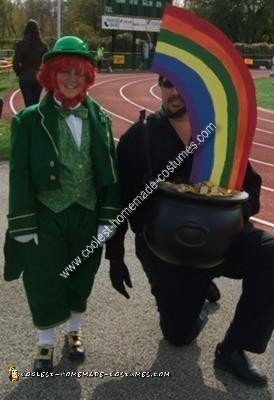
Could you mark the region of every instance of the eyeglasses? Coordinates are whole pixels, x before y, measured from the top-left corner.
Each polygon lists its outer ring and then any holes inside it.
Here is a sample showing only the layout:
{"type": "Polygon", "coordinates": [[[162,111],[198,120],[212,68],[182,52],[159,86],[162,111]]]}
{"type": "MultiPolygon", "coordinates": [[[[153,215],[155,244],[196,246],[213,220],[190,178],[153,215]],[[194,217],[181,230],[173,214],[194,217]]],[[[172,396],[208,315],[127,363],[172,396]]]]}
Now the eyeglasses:
{"type": "Polygon", "coordinates": [[[80,78],[84,77],[84,74],[80,73],[81,72],[76,72],[73,70],[60,70],[62,71],[58,71],[58,73],[63,75],[63,76],[67,78],[71,78],[72,77],[76,79],[80,79],[80,78]]]}
{"type": "Polygon", "coordinates": [[[160,87],[161,86],[168,89],[174,88],[174,87],[173,83],[168,80],[164,80],[160,83],[160,87]]]}

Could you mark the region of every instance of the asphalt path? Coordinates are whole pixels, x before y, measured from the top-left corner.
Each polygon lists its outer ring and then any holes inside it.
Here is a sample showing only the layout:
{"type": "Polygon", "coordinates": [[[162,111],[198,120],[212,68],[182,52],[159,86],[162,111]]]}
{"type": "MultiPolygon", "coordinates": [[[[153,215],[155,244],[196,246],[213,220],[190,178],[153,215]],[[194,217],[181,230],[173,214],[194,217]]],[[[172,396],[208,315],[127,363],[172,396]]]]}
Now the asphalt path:
{"type": "MultiPolygon", "coordinates": [[[[268,373],[269,383],[267,387],[261,388],[251,387],[232,378],[230,374],[213,369],[214,348],[222,338],[234,313],[235,306],[240,294],[241,282],[222,278],[218,279],[217,283],[223,296],[217,305],[210,305],[210,315],[208,324],[193,344],[179,348],[173,347],[163,340],[160,332],[156,307],[147,282],[141,267],[134,254],[132,234],[128,234],[126,240],[126,262],[130,270],[134,288],[130,290],[131,298],[127,300],[116,292],[111,286],[108,275],[108,264],[103,261],[96,278],[94,289],[89,301],[88,309],[83,322],[87,356],[84,364],[74,364],[67,359],[63,346],[64,340],[64,325],[56,329],[56,344],[54,358],[54,372],[61,375],[46,378],[36,377],[20,377],[17,382],[9,382],[7,369],[9,364],[14,364],[18,371],[27,373],[31,371],[36,339],[21,280],[6,283],[0,278],[0,320],[1,332],[0,361],[0,400],[46,400],[50,399],[71,400],[165,400],[169,399],[200,400],[248,400],[274,399],[274,337],[270,342],[266,352],[262,355],[250,355],[251,359],[260,367],[268,373]],[[149,372],[167,376],[147,376],[149,372]],[[138,376],[124,376],[127,372],[138,376]]],[[[8,163],[0,162],[0,202],[1,206],[0,223],[3,228],[0,234],[0,242],[2,247],[6,225],[8,178],[8,163]]],[[[118,111],[125,111],[125,119],[136,119],[136,109],[126,110],[122,102],[119,107],[117,98],[118,111]]],[[[135,86],[136,97],[129,96],[132,102],[141,102],[140,96],[146,101],[145,93],[141,89],[139,95],[135,86]]],[[[260,218],[273,223],[273,214],[264,212],[260,218]]],[[[265,202],[273,204],[273,192],[265,190],[268,196],[265,202]]],[[[272,120],[271,114],[262,111],[262,118],[272,120]]],[[[130,123],[120,119],[121,131],[130,123]]],[[[269,124],[269,128],[262,126],[263,130],[273,131],[271,122],[261,121],[269,124]]],[[[273,169],[266,176],[272,186],[273,169]]],[[[98,79],[98,83],[107,79],[102,73],[98,79]]],[[[269,134],[262,132],[265,140],[269,140],[269,134]]],[[[3,266],[3,256],[1,252],[0,270],[3,266]]],[[[142,80],[149,82],[150,77],[143,76],[142,80]]],[[[118,126],[118,117],[114,123],[118,126]]],[[[272,137],[269,146],[273,146],[272,137]]],[[[272,227],[265,227],[272,232],[272,227]]],[[[155,97],[155,108],[158,103],[155,97]]],[[[128,83],[125,77],[124,85],[128,83]]],[[[152,108],[150,103],[146,108],[152,108]]],[[[118,78],[112,75],[111,79],[118,78]]]]}

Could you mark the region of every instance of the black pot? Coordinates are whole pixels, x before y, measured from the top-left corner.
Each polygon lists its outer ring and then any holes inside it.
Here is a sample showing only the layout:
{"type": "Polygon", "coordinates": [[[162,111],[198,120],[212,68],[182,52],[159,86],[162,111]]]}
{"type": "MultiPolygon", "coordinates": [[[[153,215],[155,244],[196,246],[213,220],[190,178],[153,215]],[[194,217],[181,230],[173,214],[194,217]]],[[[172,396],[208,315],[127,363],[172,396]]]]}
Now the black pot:
{"type": "Polygon", "coordinates": [[[212,197],[186,192],[182,193],[162,185],[157,190],[153,195],[151,207],[152,212],[151,217],[144,228],[144,237],[149,247],[156,256],[165,261],[173,264],[187,267],[206,268],[210,268],[218,265],[223,261],[232,241],[233,237],[243,229],[243,218],[241,208],[242,203],[248,199],[248,194],[244,192],[231,197],[212,197]]]}

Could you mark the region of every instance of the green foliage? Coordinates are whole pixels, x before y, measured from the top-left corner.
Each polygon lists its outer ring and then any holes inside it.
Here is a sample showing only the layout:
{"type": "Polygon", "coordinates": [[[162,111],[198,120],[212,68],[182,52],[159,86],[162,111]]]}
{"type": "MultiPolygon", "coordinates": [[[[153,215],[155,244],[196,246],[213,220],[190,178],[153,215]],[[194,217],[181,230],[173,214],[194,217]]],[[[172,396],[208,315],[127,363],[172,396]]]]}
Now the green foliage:
{"type": "Polygon", "coordinates": [[[205,18],[217,26],[226,33],[229,38],[234,42],[256,43],[257,42],[274,42],[274,4],[273,0],[196,0],[191,3],[191,8],[199,15],[205,18]]]}
{"type": "MultiPolygon", "coordinates": [[[[258,43],[263,42],[274,43],[274,0],[194,0],[190,2],[192,9],[199,15],[207,19],[224,31],[233,42],[258,43]]],[[[57,18],[56,11],[57,0],[0,0],[0,47],[13,48],[16,41],[21,38],[25,24],[29,18],[34,18],[39,22],[42,35],[50,46],[56,39],[56,22],[57,18]]],[[[111,31],[101,30],[101,16],[104,12],[104,0],[62,0],[62,35],[78,35],[92,44],[94,50],[100,41],[111,42],[111,31]]],[[[119,43],[119,52],[123,48],[128,48],[126,44],[119,43]]],[[[137,37],[142,37],[139,32],[137,37]]],[[[126,35],[132,35],[123,31],[126,35]]]]}
{"type": "MultiPolygon", "coordinates": [[[[51,46],[56,39],[57,29],[56,0],[0,0],[0,48],[14,48],[15,43],[22,37],[24,28],[28,19],[33,18],[37,20],[40,26],[41,33],[46,42],[51,46]]],[[[78,35],[83,39],[94,43],[98,43],[102,34],[101,29],[101,16],[103,13],[103,0],[62,0],[62,35],[78,35]]],[[[104,32],[104,34],[111,35],[111,32],[104,32]]]]}
{"type": "Polygon", "coordinates": [[[255,43],[251,44],[241,43],[234,43],[235,47],[243,54],[260,54],[274,56],[274,44],[266,43],[255,43]]]}
{"type": "Polygon", "coordinates": [[[13,72],[1,73],[0,76],[0,97],[2,97],[5,93],[14,88],[17,86],[18,86],[18,80],[16,76],[13,72]]]}
{"type": "Polygon", "coordinates": [[[132,38],[130,33],[124,32],[119,34],[116,37],[116,51],[126,52],[130,52],[131,50],[131,46],[132,38]]]}
{"type": "Polygon", "coordinates": [[[8,160],[9,156],[9,152],[10,134],[10,125],[7,121],[1,120],[0,121],[0,160],[8,160]]]}
{"type": "Polygon", "coordinates": [[[264,108],[266,108],[270,109],[274,111],[274,85],[271,84],[274,83],[274,78],[268,77],[266,78],[261,78],[255,79],[256,92],[257,100],[258,105],[264,108]]]}

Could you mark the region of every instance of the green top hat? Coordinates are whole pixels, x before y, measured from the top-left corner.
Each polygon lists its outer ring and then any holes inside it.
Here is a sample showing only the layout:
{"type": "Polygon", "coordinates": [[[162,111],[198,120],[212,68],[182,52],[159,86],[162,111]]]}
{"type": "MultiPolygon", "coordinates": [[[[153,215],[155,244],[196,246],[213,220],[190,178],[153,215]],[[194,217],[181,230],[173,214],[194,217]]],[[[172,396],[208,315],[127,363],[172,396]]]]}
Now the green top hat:
{"type": "Polygon", "coordinates": [[[83,40],[75,36],[64,36],[57,40],[52,49],[47,52],[43,55],[43,62],[45,62],[49,59],[59,55],[74,55],[82,57],[88,59],[94,65],[94,59],[92,55],[89,51],[88,46],[83,40]]]}

